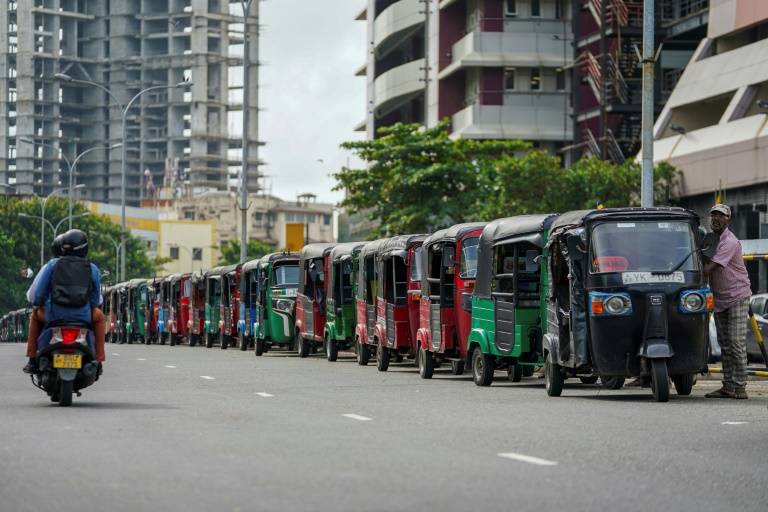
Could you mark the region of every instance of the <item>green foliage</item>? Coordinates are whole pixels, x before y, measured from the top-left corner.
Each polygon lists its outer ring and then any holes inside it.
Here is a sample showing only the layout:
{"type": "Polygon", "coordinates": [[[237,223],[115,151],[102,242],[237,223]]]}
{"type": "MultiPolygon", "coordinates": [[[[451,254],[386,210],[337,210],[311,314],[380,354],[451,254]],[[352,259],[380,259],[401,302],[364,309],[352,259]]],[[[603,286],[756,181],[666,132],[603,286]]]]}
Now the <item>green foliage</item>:
{"type": "Polygon", "coordinates": [[[20,271],[24,268],[27,268],[22,260],[13,256],[13,241],[5,234],[0,231],[0,273],[3,277],[3,292],[0,296],[0,316],[12,311],[26,306],[26,292],[32,280],[22,276],[20,271]]]}
{"type": "MultiPolygon", "coordinates": [[[[41,216],[42,204],[40,199],[7,195],[0,195],[0,232],[6,236],[10,245],[0,252],[0,268],[7,264],[18,267],[15,273],[22,267],[31,267],[37,274],[40,266],[41,219],[19,217],[19,212],[28,215],[41,216]]],[[[106,216],[91,214],[87,216],[73,218],[73,227],[88,232],[90,246],[88,259],[101,269],[108,270],[111,274],[103,280],[114,281],[115,247],[108,237],[112,238],[116,243],[120,243],[120,227],[106,216]],[[99,233],[94,235],[91,231],[99,233]]],[[[146,253],[146,245],[139,239],[133,236],[128,232],[126,241],[126,278],[154,276],[154,268],[146,253]]],[[[45,205],[45,219],[55,227],[59,225],[57,235],[68,230],[68,199],[52,195],[45,205]]],[[[44,233],[44,261],[47,262],[51,257],[52,230],[46,222],[44,233]]],[[[21,298],[12,296],[9,303],[12,310],[27,306],[26,299],[22,294],[21,298]]],[[[73,217],[87,212],[86,207],[76,201],[73,206],[73,217]]],[[[25,293],[30,281],[25,281],[22,285],[25,293]]],[[[6,309],[0,309],[4,313],[6,309]]]]}
{"type": "MultiPolygon", "coordinates": [[[[220,249],[221,254],[219,260],[220,265],[230,265],[240,263],[240,254],[241,246],[239,240],[232,240],[227,242],[222,242],[220,249]]],[[[269,253],[277,252],[277,248],[262,241],[248,240],[246,247],[246,261],[258,259],[269,253]]]]}
{"type": "MultiPolygon", "coordinates": [[[[366,169],[343,169],[335,175],[337,182],[335,190],[346,190],[346,196],[341,204],[349,213],[365,212],[370,220],[380,220],[380,226],[370,237],[377,238],[390,234],[429,232],[461,222],[492,219],[525,214],[559,212],[596,207],[597,200],[607,207],[637,206],[640,202],[641,165],[632,159],[619,166],[592,157],[583,158],[567,169],[563,169],[560,158],[539,150],[530,150],[529,145],[521,141],[476,141],[464,139],[451,140],[445,131],[447,121],[426,130],[416,124],[397,124],[380,130],[381,137],[375,140],[343,143],[342,147],[352,151],[369,165],[366,169]]],[[[680,172],[666,162],[655,168],[654,187],[655,204],[663,204],[665,188],[668,184],[674,197],[680,172]]]]}

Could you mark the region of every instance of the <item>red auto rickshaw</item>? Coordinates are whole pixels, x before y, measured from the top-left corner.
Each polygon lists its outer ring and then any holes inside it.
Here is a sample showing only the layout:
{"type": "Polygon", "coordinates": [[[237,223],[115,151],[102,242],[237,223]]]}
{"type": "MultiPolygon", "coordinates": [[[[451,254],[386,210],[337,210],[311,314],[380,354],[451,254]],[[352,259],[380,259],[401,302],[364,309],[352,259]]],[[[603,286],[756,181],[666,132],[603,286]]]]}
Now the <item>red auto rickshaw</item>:
{"type": "Polygon", "coordinates": [[[180,343],[183,338],[188,338],[192,290],[191,273],[178,273],[170,276],[170,300],[169,309],[168,326],[170,345],[173,346],[180,343]]]}
{"type": "Polygon", "coordinates": [[[242,265],[234,264],[223,268],[221,272],[221,293],[219,325],[219,340],[221,349],[227,349],[228,345],[236,346],[238,342],[238,331],[240,291],[238,283],[241,272],[242,265]]]}
{"type": "Polygon", "coordinates": [[[190,278],[191,287],[190,304],[190,317],[188,321],[189,345],[193,347],[197,344],[202,344],[203,336],[205,332],[206,302],[206,281],[204,272],[201,270],[192,274],[190,278]]]}
{"type": "Polygon", "coordinates": [[[364,366],[368,364],[371,354],[378,346],[375,336],[378,271],[378,253],[380,246],[388,239],[380,239],[369,243],[362,249],[358,258],[357,291],[357,323],[355,331],[355,351],[358,364],[364,366]]]}
{"type": "Polygon", "coordinates": [[[311,352],[315,352],[324,340],[324,330],[326,319],[326,306],[327,288],[326,271],[329,267],[329,259],[330,253],[335,244],[329,243],[313,243],[305,246],[300,253],[298,286],[295,306],[296,310],[295,331],[295,347],[300,358],[306,358],[311,352]]]}

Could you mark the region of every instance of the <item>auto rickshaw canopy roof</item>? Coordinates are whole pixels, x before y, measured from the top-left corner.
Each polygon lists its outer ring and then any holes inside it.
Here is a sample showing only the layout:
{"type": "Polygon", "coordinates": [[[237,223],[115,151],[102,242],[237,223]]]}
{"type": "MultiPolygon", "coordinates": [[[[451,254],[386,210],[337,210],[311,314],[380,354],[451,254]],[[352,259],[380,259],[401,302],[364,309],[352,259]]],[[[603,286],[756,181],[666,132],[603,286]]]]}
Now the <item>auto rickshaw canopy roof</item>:
{"type": "Polygon", "coordinates": [[[377,254],[382,244],[389,239],[383,238],[373,241],[369,242],[364,246],[360,252],[359,258],[362,259],[377,254]]]}
{"type": "Polygon", "coordinates": [[[226,267],[220,266],[209,270],[205,271],[204,276],[205,279],[220,277],[222,273],[222,270],[226,267]]]}
{"type": "Polygon", "coordinates": [[[454,225],[446,229],[440,230],[436,232],[424,240],[424,245],[427,246],[443,242],[455,242],[473,231],[482,230],[487,224],[487,222],[475,222],[473,223],[463,223],[454,225]]]}
{"type": "Polygon", "coordinates": [[[474,294],[480,297],[489,298],[491,290],[491,282],[495,273],[493,262],[493,248],[499,245],[522,242],[528,242],[540,248],[544,246],[545,242],[544,234],[558,217],[558,214],[539,214],[535,215],[524,215],[494,220],[485,227],[480,238],[478,248],[478,262],[474,294]]]}
{"type": "Polygon", "coordinates": [[[171,283],[175,283],[181,280],[186,278],[187,279],[191,278],[193,274],[191,273],[177,273],[172,275],[170,279],[171,283]]]}
{"type": "Polygon", "coordinates": [[[677,207],[628,207],[626,208],[612,208],[581,210],[577,210],[564,213],[552,223],[551,230],[553,232],[565,227],[572,227],[583,226],[588,222],[593,220],[608,219],[629,219],[642,220],[646,218],[650,220],[661,218],[699,219],[698,215],[693,211],[677,207]]]}
{"type": "Polygon", "coordinates": [[[345,256],[349,256],[355,252],[360,252],[363,248],[368,242],[348,242],[337,245],[331,250],[330,255],[330,260],[333,262],[337,262],[345,256]]]}
{"type": "Polygon", "coordinates": [[[411,247],[420,244],[430,236],[426,234],[417,234],[415,235],[403,235],[397,236],[384,240],[380,246],[378,251],[380,259],[388,259],[399,253],[404,252],[407,254],[411,247]]]}
{"type": "Polygon", "coordinates": [[[303,247],[300,253],[300,260],[314,259],[318,258],[323,257],[328,254],[333,247],[338,244],[330,243],[312,243],[314,244],[309,244],[303,247]]]}

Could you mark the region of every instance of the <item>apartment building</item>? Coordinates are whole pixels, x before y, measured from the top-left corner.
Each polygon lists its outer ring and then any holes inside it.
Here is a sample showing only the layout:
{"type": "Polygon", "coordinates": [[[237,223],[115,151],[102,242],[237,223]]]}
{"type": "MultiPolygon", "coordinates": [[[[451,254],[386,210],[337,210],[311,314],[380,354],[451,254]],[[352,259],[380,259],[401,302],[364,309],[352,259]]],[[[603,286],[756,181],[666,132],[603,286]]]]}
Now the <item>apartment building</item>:
{"type": "MultiPolygon", "coordinates": [[[[153,190],[146,180],[153,174],[159,184],[187,191],[204,188],[226,190],[229,176],[240,171],[242,141],[240,129],[230,131],[229,125],[242,114],[242,84],[229,75],[243,65],[243,27],[240,0],[8,0],[0,11],[0,125],[0,182],[12,185],[0,192],[46,195],[69,183],[68,169],[59,156],[59,151],[72,162],[80,154],[97,147],[76,164],[73,182],[87,186],[76,191],[78,199],[115,203],[122,200],[121,150],[104,148],[126,141],[126,203],[136,205],[153,190]],[[81,81],[99,83],[112,94],[81,81]]],[[[258,94],[256,85],[249,89],[248,165],[249,191],[258,190],[258,94]]],[[[252,2],[248,24],[250,84],[258,84],[258,2],[252,2]]]]}
{"type": "Polygon", "coordinates": [[[369,0],[357,19],[366,21],[368,27],[367,62],[356,74],[366,76],[368,105],[365,121],[357,127],[373,139],[378,128],[398,122],[417,122],[431,126],[446,118],[450,120],[452,136],[474,139],[521,139],[530,141],[536,146],[556,151],[571,142],[573,125],[569,117],[570,77],[565,68],[571,62],[572,0],[369,0]]]}

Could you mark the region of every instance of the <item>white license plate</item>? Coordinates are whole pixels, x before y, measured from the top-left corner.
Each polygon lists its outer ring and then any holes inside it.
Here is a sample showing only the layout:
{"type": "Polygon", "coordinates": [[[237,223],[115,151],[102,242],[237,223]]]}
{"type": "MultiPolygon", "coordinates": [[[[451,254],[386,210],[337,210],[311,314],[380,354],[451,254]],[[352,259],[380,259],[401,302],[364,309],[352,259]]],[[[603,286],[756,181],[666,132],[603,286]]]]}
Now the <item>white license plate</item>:
{"type": "Polygon", "coordinates": [[[285,296],[291,297],[295,297],[297,294],[297,289],[286,289],[285,292],[285,296]]]}
{"type": "Polygon", "coordinates": [[[622,280],[623,284],[652,284],[675,283],[684,283],[684,276],[683,272],[675,272],[671,274],[657,274],[655,275],[650,272],[624,272],[622,275],[622,280]]]}

